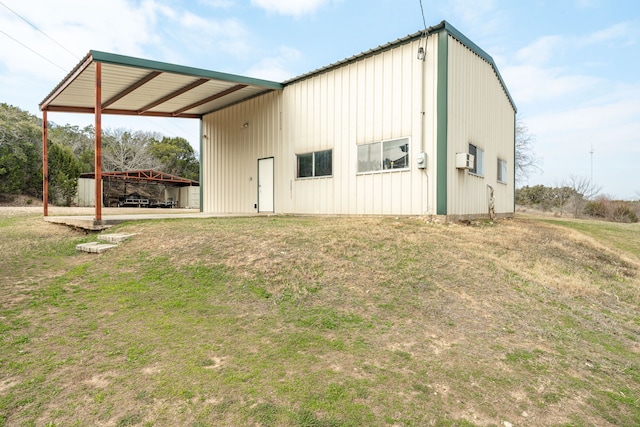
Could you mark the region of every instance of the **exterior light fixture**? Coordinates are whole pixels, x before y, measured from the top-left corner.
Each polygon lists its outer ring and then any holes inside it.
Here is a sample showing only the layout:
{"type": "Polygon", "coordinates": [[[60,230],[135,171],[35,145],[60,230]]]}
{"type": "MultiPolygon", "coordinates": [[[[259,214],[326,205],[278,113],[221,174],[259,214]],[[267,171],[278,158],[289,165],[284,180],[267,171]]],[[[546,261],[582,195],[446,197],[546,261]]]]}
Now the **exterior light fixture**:
{"type": "Polygon", "coordinates": [[[246,122],[240,127],[244,128],[248,128],[249,127],[249,123],[247,122],[246,122]]]}
{"type": "Polygon", "coordinates": [[[421,45],[418,50],[417,57],[418,60],[425,60],[426,54],[425,50],[421,45]]]}

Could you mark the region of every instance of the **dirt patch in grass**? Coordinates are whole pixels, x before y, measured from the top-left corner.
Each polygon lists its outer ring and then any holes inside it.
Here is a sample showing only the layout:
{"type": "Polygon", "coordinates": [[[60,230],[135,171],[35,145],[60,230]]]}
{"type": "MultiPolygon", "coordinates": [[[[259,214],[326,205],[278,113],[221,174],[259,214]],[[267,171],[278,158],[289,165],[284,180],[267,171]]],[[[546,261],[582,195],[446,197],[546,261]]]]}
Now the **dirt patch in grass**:
{"type": "MultiPolygon", "coordinates": [[[[421,218],[265,217],[135,222],[118,226],[115,231],[137,234],[118,248],[100,255],[61,250],[85,239],[85,235],[22,216],[6,220],[4,229],[27,242],[16,245],[20,254],[40,267],[50,265],[50,275],[39,276],[15,261],[6,262],[8,276],[0,282],[3,301],[0,326],[2,337],[0,374],[11,381],[0,384],[0,408],[6,424],[203,425],[505,425],[632,425],[640,420],[640,318],[638,314],[640,261],[634,252],[574,228],[530,218],[461,224],[433,224],[421,218]],[[39,240],[50,246],[45,252],[32,249],[39,240]]],[[[627,239],[640,239],[640,229],[632,229],[627,239]]]]}

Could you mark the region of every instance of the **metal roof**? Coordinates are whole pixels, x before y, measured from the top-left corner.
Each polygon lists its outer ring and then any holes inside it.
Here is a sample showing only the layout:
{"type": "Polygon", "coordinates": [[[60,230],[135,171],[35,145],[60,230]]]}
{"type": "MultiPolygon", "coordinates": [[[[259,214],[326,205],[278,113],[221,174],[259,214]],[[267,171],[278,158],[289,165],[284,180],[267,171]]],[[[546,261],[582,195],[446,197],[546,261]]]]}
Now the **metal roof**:
{"type": "Polygon", "coordinates": [[[91,50],[85,57],[39,105],[42,111],[63,112],[94,113],[95,108],[96,78],[96,63],[101,63],[102,114],[113,114],[165,117],[198,118],[205,114],[269,91],[283,89],[283,84],[270,81],[131,57],[91,50]]]}
{"type": "Polygon", "coordinates": [[[95,64],[100,62],[102,66],[102,114],[110,114],[191,118],[199,118],[210,112],[218,110],[272,90],[281,90],[286,86],[410,42],[432,33],[444,32],[454,37],[491,65],[515,111],[516,106],[492,57],[445,20],[428,28],[286,81],[282,83],[189,67],[92,50],[87,55],[40,104],[40,109],[55,112],[95,113],[95,64]]]}
{"type": "Polygon", "coordinates": [[[286,86],[361,60],[381,53],[399,46],[415,41],[428,35],[443,32],[451,36],[459,41],[469,49],[484,60],[491,65],[509,101],[517,113],[517,108],[513,99],[501,75],[495,62],[491,56],[463,34],[447,21],[443,19],[440,23],[425,29],[371,49],[334,63],[285,81],[282,85],[286,86]]]}

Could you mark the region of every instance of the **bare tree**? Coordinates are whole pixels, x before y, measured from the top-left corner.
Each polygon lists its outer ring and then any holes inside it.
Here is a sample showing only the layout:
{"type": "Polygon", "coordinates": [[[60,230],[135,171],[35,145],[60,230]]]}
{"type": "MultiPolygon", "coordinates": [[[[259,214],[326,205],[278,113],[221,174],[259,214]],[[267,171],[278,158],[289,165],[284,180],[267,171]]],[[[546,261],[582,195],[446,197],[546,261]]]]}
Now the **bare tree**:
{"type": "Polygon", "coordinates": [[[569,175],[569,177],[565,184],[565,186],[573,190],[572,200],[571,198],[573,214],[576,218],[582,215],[587,201],[592,200],[601,191],[601,187],[594,184],[589,178],[573,175],[569,175]]]}
{"type": "Polygon", "coordinates": [[[534,150],[535,137],[529,130],[527,126],[522,119],[516,119],[515,140],[515,169],[516,181],[526,180],[533,172],[541,171],[541,159],[536,156],[534,150]]]}
{"type": "Polygon", "coordinates": [[[160,165],[159,160],[153,155],[149,149],[150,143],[161,136],[150,132],[132,131],[120,128],[113,130],[105,130],[103,138],[103,166],[105,171],[121,171],[151,169],[158,169],[160,165]]]}

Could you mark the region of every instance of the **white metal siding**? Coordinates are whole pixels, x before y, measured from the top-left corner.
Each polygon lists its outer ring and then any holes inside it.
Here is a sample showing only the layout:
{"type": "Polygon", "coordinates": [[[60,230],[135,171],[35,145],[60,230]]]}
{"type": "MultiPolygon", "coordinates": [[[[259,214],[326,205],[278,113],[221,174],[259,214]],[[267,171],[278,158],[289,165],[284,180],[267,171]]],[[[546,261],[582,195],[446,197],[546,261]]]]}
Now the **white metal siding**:
{"type": "MultiPolygon", "coordinates": [[[[418,45],[416,41],[289,85],[281,92],[273,92],[206,116],[203,125],[203,180],[205,212],[255,212],[256,194],[256,168],[258,159],[273,156],[275,164],[275,212],[284,213],[357,214],[430,214],[434,210],[435,180],[431,176],[434,170],[435,118],[435,54],[430,54],[425,64],[416,58],[418,45]],[[410,138],[410,170],[357,174],[357,144],[375,142],[398,138],[410,138]],[[319,151],[333,149],[333,175],[328,177],[296,179],[296,155],[319,151]],[[428,153],[427,179],[424,171],[415,167],[417,153],[423,150],[428,153]],[[428,123],[423,127],[427,130],[424,144],[421,135],[423,118],[428,123]],[[426,90],[424,107],[422,90],[426,90]],[[250,125],[242,129],[244,122],[250,125]],[[426,85],[421,81],[426,76],[426,85]]],[[[435,52],[435,38],[429,40],[429,52],[435,52]]]]}
{"type": "Polygon", "coordinates": [[[514,205],[514,179],[512,175],[514,158],[514,136],[515,112],[492,66],[462,44],[453,37],[449,37],[448,94],[448,183],[447,210],[449,215],[479,215],[488,213],[489,186],[494,187],[495,213],[513,213],[514,205]],[[455,168],[455,153],[460,152],[467,152],[469,142],[484,150],[484,177],[479,177],[455,168]],[[498,157],[508,162],[507,184],[499,183],[497,179],[497,161],[498,157]]]}
{"type": "Polygon", "coordinates": [[[91,207],[95,206],[95,179],[91,178],[78,178],[78,182],[77,193],[74,201],[78,207],[91,207]]]}
{"type": "MultiPolygon", "coordinates": [[[[203,142],[202,147],[203,169],[203,212],[245,213],[256,212],[257,194],[257,160],[261,158],[275,157],[275,177],[277,183],[282,173],[279,169],[282,156],[281,131],[279,127],[281,106],[281,92],[274,91],[206,116],[203,121],[203,142]]],[[[279,202],[276,194],[275,209],[278,210],[279,202]]]]}
{"type": "MultiPolygon", "coordinates": [[[[408,43],[288,85],[283,91],[274,91],[208,115],[203,119],[203,208],[205,212],[256,213],[257,193],[257,160],[263,158],[274,157],[274,211],[280,213],[356,214],[435,214],[436,135],[438,38],[445,35],[441,33],[429,38],[426,63],[416,59],[419,41],[408,43]],[[409,170],[357,174],[357,145],[397,138],[410,138],[409,170]],[[333,149],[333,176],[298,179],[296,175],[296,155],[320,151],[333,149]],[[421,150],[427,153],[427,170],[416,169],[416,156],[421,150]]],[[[497,183],[497,157],[507,160],[509,174],[513,169],[514,111],[491,65],[450,36],[448,46],[447,214],[452,215],[486,215],[488,211],[488,183],[495,189],[496,213],[513,213],[513,177],[508,176],[508,184],[497,183]],[[485,151],[484,179],[455,169],[455,153],[466,151],[470,141],[485,151]]]]}

